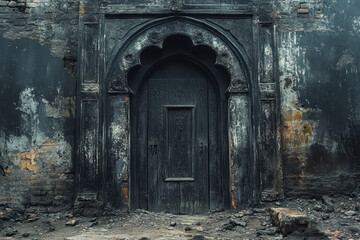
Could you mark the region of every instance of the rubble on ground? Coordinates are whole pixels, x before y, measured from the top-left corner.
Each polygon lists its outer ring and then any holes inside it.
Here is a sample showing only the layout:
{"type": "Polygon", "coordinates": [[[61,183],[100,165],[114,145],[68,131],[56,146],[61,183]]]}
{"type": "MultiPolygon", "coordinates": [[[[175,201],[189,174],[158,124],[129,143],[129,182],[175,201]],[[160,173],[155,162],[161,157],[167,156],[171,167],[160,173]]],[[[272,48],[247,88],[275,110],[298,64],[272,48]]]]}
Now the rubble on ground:
{"type": "Polygon", "coordinates": [[[316,240],[329,239],[333,240],[352,239],[360,239],[360,196],[324,196],[318,199],[289,199],[265,204],[252,208],[224,211],[213,211],[203,215],[188,216],[165,213],[154,213],[143,210],[137,210],[130,213],[114,211],[109,214],[90,216],[86,217],[73,212],[65,212],[50,214],[32,212],[28,214],[25,209],[0,206],[0,238],[11,239],[62,239],[74,240],[117,239],[221,239],[240,239],[259,240],[263,239],[274,240],[295,240],[299,239],[306,240],[316,240]]]}

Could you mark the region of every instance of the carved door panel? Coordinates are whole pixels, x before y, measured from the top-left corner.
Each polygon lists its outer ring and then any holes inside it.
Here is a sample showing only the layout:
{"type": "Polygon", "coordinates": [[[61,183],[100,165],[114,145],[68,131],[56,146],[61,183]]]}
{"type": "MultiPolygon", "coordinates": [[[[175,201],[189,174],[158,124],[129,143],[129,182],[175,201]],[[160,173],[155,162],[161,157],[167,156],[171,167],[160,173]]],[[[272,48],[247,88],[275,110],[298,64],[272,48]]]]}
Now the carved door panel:
{"type": "Polygon", "coordinates": [[[148,209],[154,211],[162,211],[185,214],[190,214],[206,212],[209,208],[209,142],[215,143],[217,140],[209,140],[209,118],[209,99],[213,99],[214,92],[207,76],[197,66],[178,60],[165,64],[152,74],[147,81],[147,143],[148,209]]]}

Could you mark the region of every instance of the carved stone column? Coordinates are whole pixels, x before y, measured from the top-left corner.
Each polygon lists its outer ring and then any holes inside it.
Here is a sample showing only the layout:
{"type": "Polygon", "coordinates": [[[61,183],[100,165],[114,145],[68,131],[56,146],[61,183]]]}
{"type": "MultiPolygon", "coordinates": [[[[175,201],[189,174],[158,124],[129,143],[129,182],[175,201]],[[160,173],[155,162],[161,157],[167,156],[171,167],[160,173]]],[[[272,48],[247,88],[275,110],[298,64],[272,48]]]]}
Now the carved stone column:
{"type": "Polygon", "coordinates": [[[279,148],[277,132],[278,121],[277,114],[277,98],[275,77],[275,54],[274,49],[275,45],[274,40],[274,26],[271,21],[271,17],[267,17],[267,13],[271,11],[271,7],[265,5],[262,9],[262,15],[260,15],[259,32],[259,76],[260,98],[260,142],[259,151],[261,158],[260,160],[262,169],[261,174],[261,197],[262,201],[273,201],[282,196],[282,171],[281,160],[279,156],[279,148]]]}
{"type": "Polygon", "coordinates": [[[96,14],[85,14],[84,3],[80,4],[79,29],[79,58],[78,56],[79,65],[78,74],[79,78],[77,86],[78,87],[77,100],[77,120],[78,124],[77,141],[77,161],[75,164],[77,183],[77,200],[95,200],[97,199],[101,183],[101,162],[100,164],[101,149],[99,146],[99,140],[101,136],[101,130],[99,126],[100,122],[100,105],[101,107],[98,64],[99,59],[98,38],[99,29],[98,18],[96,14]]]}

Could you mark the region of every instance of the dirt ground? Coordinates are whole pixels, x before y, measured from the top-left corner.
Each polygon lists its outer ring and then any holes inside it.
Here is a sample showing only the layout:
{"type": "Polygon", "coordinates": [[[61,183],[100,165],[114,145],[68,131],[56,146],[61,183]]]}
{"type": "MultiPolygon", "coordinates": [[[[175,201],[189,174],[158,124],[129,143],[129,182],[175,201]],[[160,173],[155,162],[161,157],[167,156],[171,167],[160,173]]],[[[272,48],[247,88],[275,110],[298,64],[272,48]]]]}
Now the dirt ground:
{"type": "Polygon", "coordinates": [[[272,225],[267,209],[273,207],[285,207],[307,213],[310,219],[315,222],[318,229],[329,239],[360,239],[360,196],[333,196],[329,197],[325,196],[321,199],[289,199],[284,201],[265,204],[255,208],[217,212],[210,212],[204,215],[187,216],[164,213],[156,213],[140,210],[130,213],[113,212],[105,216],[97,217],[72,216],[72,212],[67,212],[52,214],[31,214],[9,218],[4,217],[11,209],[3,208],[3,215],[0,219],[0,239],[25,239],[40,240],[44,239],[65,240],[90,240],[101,239],[105,240],[138,239],[144,240],[149,239],[228,239],[271,239],[275,240],[286,239],[325,239],[314,236],[309,236],[296,232],[287,236],[283,236],[277,227],[272,225]]]}

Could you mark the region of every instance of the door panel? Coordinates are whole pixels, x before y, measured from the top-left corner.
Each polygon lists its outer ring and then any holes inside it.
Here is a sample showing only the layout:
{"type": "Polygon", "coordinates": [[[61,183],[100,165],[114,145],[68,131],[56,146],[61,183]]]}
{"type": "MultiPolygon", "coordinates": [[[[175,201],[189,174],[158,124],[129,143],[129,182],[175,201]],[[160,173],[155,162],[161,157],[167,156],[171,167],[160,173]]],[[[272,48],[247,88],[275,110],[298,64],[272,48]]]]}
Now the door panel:
{"type": "Polygon", "coordinates": [[[171,181],[194,181],[193,142],[193,131],[194,133],[193,124],[194,119],[193,116],[193,112],[194,106],[166,106],[167,117],[166,120],[166,147],[167,158],[165,160],[165,174],[164,181],[168,182],[171,181]]]}
{"type": "MultiPolygon", "coordinates": [[[[208,211],[210,206],[209,197],[209,153],[215,154],[210,159],[220,157],[218,137],[216,95],[209,78],[198,66],[183,60],[175,60],[159,66],[148,78],[139,99],[147,100],[146,113],[141,114],[137,123],[143,126],[137,126],[138,130],[137,136],[144,138],[147,134],[147,141],[139,138],[139,142],[147,143],[147,154],[142,150],[136,153],[139,158],[140,174],[147,166],[146,178],[147,176],[147,185],[148,209],[152,211],[162,211],[174,213],[189,214],[202,213],[208,211]],[[208,100],[213,104],[211,109],[208,100]]],[[[139,111],[144,111],[146,105],[140,104],[139,111]]],[[[140,176],[140,187],[145,177],[140,176]]],[[[214,161],[219,162],[219,158],[214,161]]]]}

